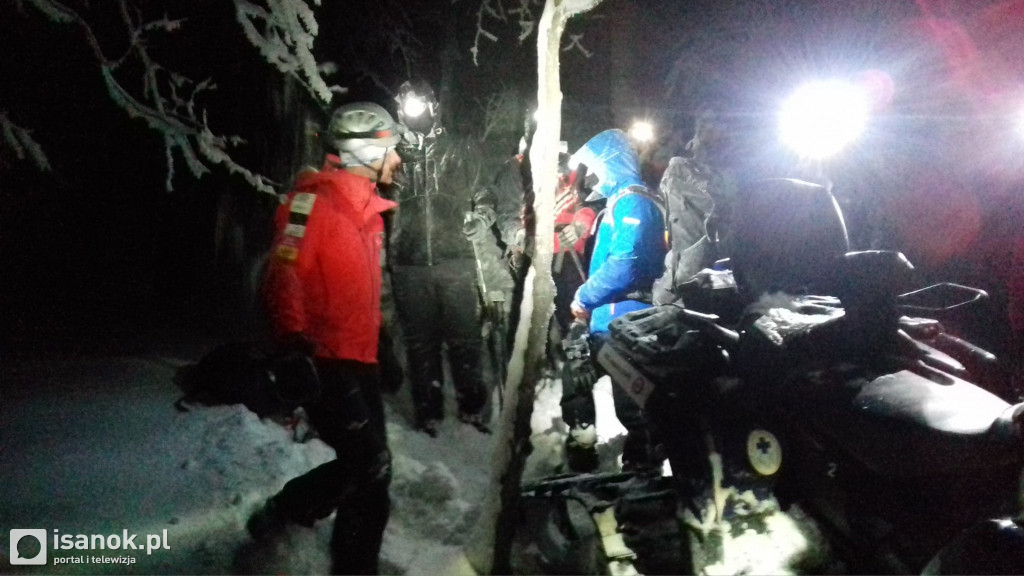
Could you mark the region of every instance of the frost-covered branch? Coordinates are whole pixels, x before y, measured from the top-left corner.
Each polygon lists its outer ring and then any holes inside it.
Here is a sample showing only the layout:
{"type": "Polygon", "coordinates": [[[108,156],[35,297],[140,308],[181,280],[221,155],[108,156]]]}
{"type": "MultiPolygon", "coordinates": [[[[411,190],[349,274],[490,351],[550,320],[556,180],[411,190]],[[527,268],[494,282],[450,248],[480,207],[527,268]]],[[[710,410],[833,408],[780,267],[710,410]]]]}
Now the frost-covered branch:
{"type": "Polygon", "coordinates": [[[151,58],[146,46],[154,33],[172,33],[180,27],[181,21],[164,18],[148,20],[137,10],[133,10],[125,0],[119,0],[120,16],[127,32],[128,48],[115,59],[107,55],[89,22],[75,10],[59,0],[25,0],[54,23],[75,25],[82,33],[99,68],[104,84],[111,99],[132,118],[140,119],[163,137],[167,165],[166,190],[173,191],[173,177],[175,173],[175,151],[179,153],[192,174],[198,178],[209,172],[208,164],[220,164],[231,173],[240,175],[259,191],[272,194],[277,193],[266,179],[234,161],[228,151],[228,146],[240,143],[239,137],[216,135],[210,130],[204,110],[196,108],[196,95],[215,86],[208,80],[197,83],[183,75],[167,69],[151,58]],[[142,88],[136,94],[115,73],[129,62],[142,68],[142,88]]]}
{"type": "Polygon", "coordinates": [[[0,153],[10,149],[18,161],[30,160],[40,171],[48,171],[51,166],[41,146],[32,137],[30,131],[16,124],[8,118],[7,110],[0,110],[0,131],[3,135],[0,145],[0,153]]]}
{"type": "Polygon", "coordinates": [[[505,23],[506,17],[502,8],[501,0],[481,0],[481,4],[477,11],[476,18],[476,32],[473,45],[470,50],[473,57],[474,65],[479,66],[478,58],[479,54],[479,44],[481,37],[497,43],[498,37],[484,28],[484,24],[485,18],[489,17],[505,23]]]}
{"type": "MultiPolygon", "coordinates": [[[[516,26],[518,27],[517,42],[521,44],[537,30],[538,20],[535,8],[544,6],[544,0],[481,0],[476,15],[476,34],[470,51],[473,57],[474,65],[479,66],[480,42],[481,38],[494,42],[499,42],[499,35],[489,30],[487,26],[491,21],[498,26],[506,24],[510,21],[509,16],[514,17],[516,26]],[[508,8],[502,3],[508,2],[508,8]]],[[[557,8],[567,18],[588,11],[599,4],[601,0],[564,0],[557,8]]],[[[583,33],[569,35],[569,42],[561,51],[566,52],[576,49],[589,59],[593,52],[588,50],[582,45],[583,33]]]]}
{"type": "Polygon", "coordinates": [[[568,52],[575,48],[579,50],[586,58],[590,58],[593,53],[585,48],[582,43],[583,34],[570,34],[570,40],[568,45],[562,48],[562,52],[568,52]]]}
{"type": "MultiPolygon", "coordinates": [[[[291,76],[307,88],[314,97],[325,104],[330,104],[333,92],[345,92],[341,87],[328,85],[322,77],[312,50],[319,29],[313,9],[303,0],[265,0],[265,6],[245,0],[235,0],[236,17],[250,43],[258,49],[265,60],[273,65],[281,72],[291,76]]],[[[319,6],[321,0],[313,0],[314,5],[319,6]]]]}

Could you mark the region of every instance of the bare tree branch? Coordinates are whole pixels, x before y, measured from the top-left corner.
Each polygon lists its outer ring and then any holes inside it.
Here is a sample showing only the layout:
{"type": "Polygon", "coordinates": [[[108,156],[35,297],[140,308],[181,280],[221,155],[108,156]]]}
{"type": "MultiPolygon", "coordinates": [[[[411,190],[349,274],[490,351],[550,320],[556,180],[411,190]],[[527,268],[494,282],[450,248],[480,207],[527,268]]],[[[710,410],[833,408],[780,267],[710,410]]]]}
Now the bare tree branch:
{"type": "MultiPolygon", "coordinates": [[[[50,164],[41,146],[32,137],[30,131],[16,124],[8,118],[7,110],[0,110],[0,130],[3,134],[3,138],[0,142],[0,154],[7,148],[12,151],[18,161],[30,160],[41,171],[50,171],[50,164]]],[[[4,164],[0,155],[0,167],[4,164]]]]}

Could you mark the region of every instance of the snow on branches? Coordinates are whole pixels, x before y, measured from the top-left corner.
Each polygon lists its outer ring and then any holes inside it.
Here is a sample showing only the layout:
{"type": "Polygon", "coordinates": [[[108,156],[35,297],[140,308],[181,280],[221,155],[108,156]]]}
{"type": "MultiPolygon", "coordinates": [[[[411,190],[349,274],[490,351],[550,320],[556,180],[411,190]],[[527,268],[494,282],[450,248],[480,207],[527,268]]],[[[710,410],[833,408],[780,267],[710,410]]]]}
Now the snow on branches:
{"type": "MultiPolygon", "coordinates": [[[[275,66],[280,72],[292,76],[316,98],[328,105],[332,98],[332,92],[344,92],[339,86],[328,86],[322,76],[312,50],[318,31],[318,25],[312,8],[303,0],[265,0],[265,7],[246,0],[235,0],[236,17],[250,43],[258,49],[265,60],[275,66]]],[[[312,0],[317,7],[321,0],[312,0]]]]}
{"type": "MultiPolygon", "coordinates": [[[[127,46],[116,59],[108,56],[89,21],[73,8],[60,0],[26,0],[55,24],[75,26],[80,30],[99,68],[106,89],[113,102],[131,117],[140,119],[162,136],[167,162],[166,189],[172,192],[175,169],[175,150],[179,153],[192,174],[198,178],[209,172],[208,164],[220,164],[231,173],[241,176],[258,191],[273,194],[277,193],[266,179],[234,161],[228,151],[228,146],[241,143],[240,137],[215,135],[208,126],[205,110],[197,109],[195,96],[214,87],[208,79],[197,83],[151,59],[147,46],[153,35],[159,33],[171,33],[179,28],[181,21],[167,18],[147,19],[126,0],[117,0],[120,16],[126,32],[127,46]],[[133,90],[119,77],[118,72],[130,67],[133,76],[141,70],[142,88],[133,90]]],[[[5,123],[5,142],[10,143],[5,123]]]]}
{"type": "MultiPolygon", "coordinates": [[[[49,162],[41,147],[32,137],[30,131],[14,123],[8,118],[6,110],[0,110],[0,131],[3,135],[0,145],[0,153],[9,148],[19,161],[30,160],[40,171],[46,171],[50,169],[49,162]]],[[[0,166],[2,166],[2,156],[0,156],[0,166]]]]}
{"type": "MultiPolygon", "coordinates": [[[[485,25],[489,19],[504,25],[513,21],[518,29],[517,41],[520,45],[535,31],[538,23],[536,9],[544,7],[544,0],[481,0],[476,15],[476,32],[473,45],[470,49],[473,59],[474,65],[479,66],[480,38],[495,42],[499,40],[498,35],[488,30],[485,25]]],[[[557,5],[566,18],[588,11],[598,5],[602,0],[564,0],[557,5]]],[[[563,53],[577,49],[588,59],[593,53],[586,49],[582,43],[583,33],[570,35],[570,42],[562,49],[563,53]]]]}
{"type": "Polygon", "coordinates": [[[485,20],[490,19],[506,24],[510,21],[510,17],[514,18],[519,30],[517,40],[520,44],[533,33],[537,20],[534,14],[534,8],[543,7],[543,0],[481,0],[476,16],[477,29],[473,45],[470,50],[473,57],[474,65],[479,66],[478,58],[480,49],[479,45],[481,37],[495,43],[499,39],[497,35],[485,29],[485,20]],[[510,7],[506,8],[502,2],[510,2],[510,7]]]}

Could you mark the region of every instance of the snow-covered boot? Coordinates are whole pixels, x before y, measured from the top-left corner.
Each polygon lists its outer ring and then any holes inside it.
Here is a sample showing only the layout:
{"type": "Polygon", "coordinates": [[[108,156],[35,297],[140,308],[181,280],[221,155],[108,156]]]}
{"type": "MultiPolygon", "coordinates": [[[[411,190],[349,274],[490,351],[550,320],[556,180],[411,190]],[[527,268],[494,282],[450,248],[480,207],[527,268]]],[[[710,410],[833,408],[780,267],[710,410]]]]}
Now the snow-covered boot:
{"type": "Polygon", "coordinates": [[[570,470],[581,473],[591,472],[597,469],[599,464],[599,459],[596,447],[597,440],[596,427],[591,424],[583,424],[579,426],[571,428],[565,442],[565,450],[566,462],[570,470]]]}
{"type": "Polygon", "coordinates": [[[473,414],[460,412],[458,417],[461,422],[471,425],[483,434],[491,434],[492,432],[490,428],[484,423],[482,415],[478,414],[473,414]]]}

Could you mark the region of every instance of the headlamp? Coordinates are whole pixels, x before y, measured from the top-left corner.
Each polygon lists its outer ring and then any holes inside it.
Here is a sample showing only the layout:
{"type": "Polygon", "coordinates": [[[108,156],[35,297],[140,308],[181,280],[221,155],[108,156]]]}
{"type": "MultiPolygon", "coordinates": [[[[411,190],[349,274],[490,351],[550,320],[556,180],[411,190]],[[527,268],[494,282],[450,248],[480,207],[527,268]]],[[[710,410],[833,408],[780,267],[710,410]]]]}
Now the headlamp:
{"type": "Polygon", "coordinates": [[[416,118],[422,115],[427,109],[427,104],[424,98],[419,96],[411,92],[406,95],[402,104],[404,116],[411,118],[416,118]]]}

